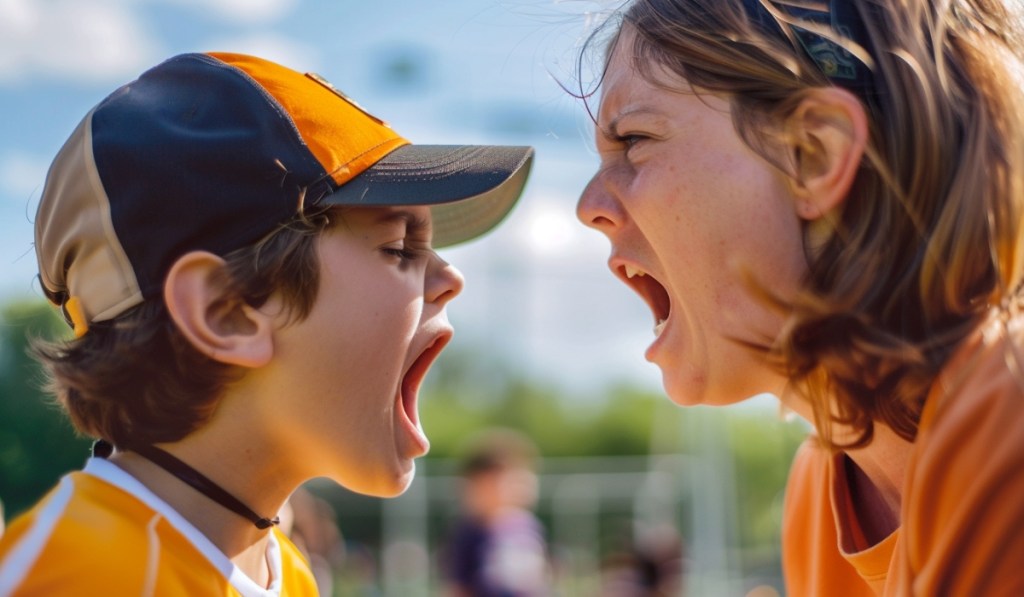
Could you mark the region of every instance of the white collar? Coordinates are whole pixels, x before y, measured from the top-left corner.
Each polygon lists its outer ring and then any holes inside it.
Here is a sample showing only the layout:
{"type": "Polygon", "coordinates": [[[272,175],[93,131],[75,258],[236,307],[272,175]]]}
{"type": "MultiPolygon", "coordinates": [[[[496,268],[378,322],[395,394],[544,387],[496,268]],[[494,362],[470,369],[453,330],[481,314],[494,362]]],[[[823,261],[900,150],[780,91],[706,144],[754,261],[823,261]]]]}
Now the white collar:
{"type": "Polygon", "coordinates": [[[104,459],[94,457],[87,460],[83,472],[112,485],[134,496],[162,516],[226,577],[232,586],[245,597],[278,597],[282,589],[282,565],[280,547],[274,532],[270,533],[266,557],[270,570],[271,582],[269,588],[263,588],[244,573],[201,532],[197,529],[180,514],[129,473],[116,465],[104,459]]]}

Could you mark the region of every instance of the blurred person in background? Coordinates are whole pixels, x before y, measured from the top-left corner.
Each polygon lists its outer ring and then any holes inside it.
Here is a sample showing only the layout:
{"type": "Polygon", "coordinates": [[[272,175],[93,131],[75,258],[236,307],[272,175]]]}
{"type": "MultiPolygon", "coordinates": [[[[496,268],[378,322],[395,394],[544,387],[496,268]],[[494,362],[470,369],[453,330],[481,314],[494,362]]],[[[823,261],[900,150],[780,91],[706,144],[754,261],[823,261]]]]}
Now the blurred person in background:
{"type": "Polygon", "coordinates": [[[319,591],[321,595],[333,595],[335,571],[343,565],[346,553],[342,534],[337,523],[337,516],[332,506],[325,500],[304,487],[300,487],[289,498],[280,515],[280,528],[291,540],[308,561],[319,591]]]}
{"type": "Polygon", "coordinates": [[[533,511],[538,496],[537,447],[526,435],[511,429],[491,428],[482,431],[471,439],[461,461],[460,516],[451,530],[442,556],[448,597],[532,597],[550,594],[550,570],[545,530],[533,511]]]}
{"type": "Polygon", "coordinates": [[[629,536],[618,549],[612,552],[602,563],[601,578],[601,596],[606,597],[680,597],[682,589],[685,548],[682,538],[676,529],[668,525],[645,525],[634,521],[629,536]]]}
{"type": "Polygon", "coordinates": [[[600,166],[578,201],[578,217],[611,241],[610,270],[644,299],[653,313],[655,339],[644,356],[660,368],[668,396],[680,405],[728,405],[768,392],[815,426],[813,435],[798,451],[788,483],[783,521],[783,565],[788,595],[1023,595],[1024,591],[1024,317],[1020,311],[1024,261],[1024,49],[1019,2],[1004,0],[834,0],[814,3],[778,0],[632,0],[610,22],[597,89],[579,91],[588,101],[601,91],[594,114],[600,166]]]}

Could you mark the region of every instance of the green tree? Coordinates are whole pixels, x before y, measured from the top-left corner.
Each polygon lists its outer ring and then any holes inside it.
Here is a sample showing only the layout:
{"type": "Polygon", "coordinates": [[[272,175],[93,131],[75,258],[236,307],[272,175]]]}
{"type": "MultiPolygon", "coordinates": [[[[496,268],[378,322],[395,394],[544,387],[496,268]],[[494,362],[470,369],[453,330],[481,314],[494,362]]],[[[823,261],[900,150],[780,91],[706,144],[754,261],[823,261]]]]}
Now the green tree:
{"type": "Polygon", "coordinates": [[[0,498],[4,503],[5,517],[10,518],[30,506],[47,492],[64,473],[80,467],[88,454],[89,441],[76,435],[60,408],[43,389],[45,379],[40,367],[28,353],[29,339],[35,337],[53,339],[67,333],[67,327],[52,307],[44,302],[20,302],[6,306],[0,314],[0,498]]]}

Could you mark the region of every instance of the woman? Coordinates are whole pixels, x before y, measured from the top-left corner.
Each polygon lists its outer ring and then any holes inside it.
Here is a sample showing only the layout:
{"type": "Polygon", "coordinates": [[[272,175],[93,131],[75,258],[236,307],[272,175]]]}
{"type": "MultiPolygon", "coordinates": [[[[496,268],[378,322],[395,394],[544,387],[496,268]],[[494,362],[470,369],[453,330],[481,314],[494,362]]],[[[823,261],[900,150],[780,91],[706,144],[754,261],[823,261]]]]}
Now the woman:
{"type": "Polygon", "coordinates": [[[790,595],[927,594],[1024,594],[1024,318],[1019,314],[1024,208],[1024,45],[1009,0],[896,1],[840,0],[798,7],[771,0],[635,0],[619,14],[606,50],[595,128],[601,166],[579,200],[578,217],[611,239],[610,269],[650,304],[657,336],[645,356],[660,367],[669,397],[681,404],[730,404],[769,391],[814,424],[815,434],[798,452],[787,490],[783,538],[784,573],[790,595]]]}

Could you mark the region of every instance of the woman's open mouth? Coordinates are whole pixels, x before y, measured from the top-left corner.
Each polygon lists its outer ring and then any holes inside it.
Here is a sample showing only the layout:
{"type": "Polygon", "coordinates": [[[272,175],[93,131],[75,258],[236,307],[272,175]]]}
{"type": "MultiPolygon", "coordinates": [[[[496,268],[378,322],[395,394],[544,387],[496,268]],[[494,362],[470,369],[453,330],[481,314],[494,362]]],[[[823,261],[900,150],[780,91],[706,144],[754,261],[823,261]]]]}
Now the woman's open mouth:
{"type": "Polygon", "coordinates": [[[615,273],[645,301],[651,310],[655,319],[654,332],[656,337],[660,336],[671,313],[671,301],[665,288],[657,279],[635,266],[626,264],[614,269],[615,273]]]}

